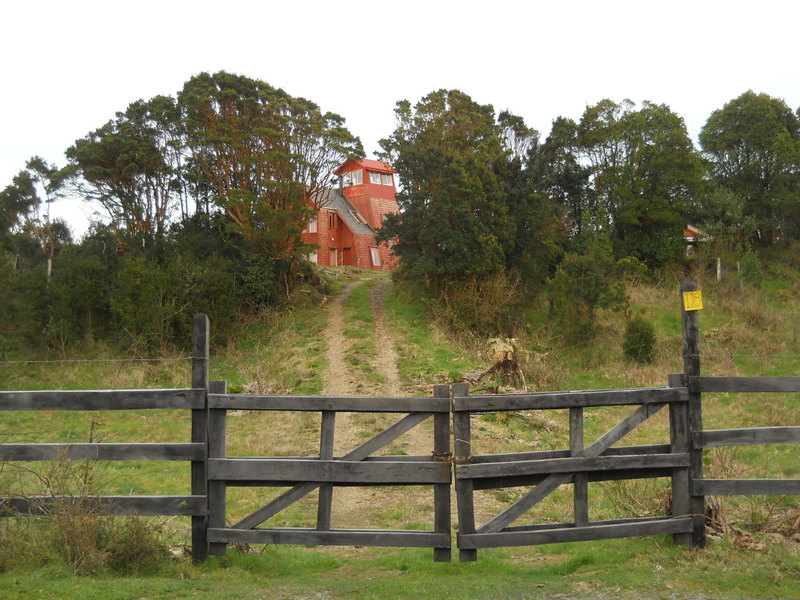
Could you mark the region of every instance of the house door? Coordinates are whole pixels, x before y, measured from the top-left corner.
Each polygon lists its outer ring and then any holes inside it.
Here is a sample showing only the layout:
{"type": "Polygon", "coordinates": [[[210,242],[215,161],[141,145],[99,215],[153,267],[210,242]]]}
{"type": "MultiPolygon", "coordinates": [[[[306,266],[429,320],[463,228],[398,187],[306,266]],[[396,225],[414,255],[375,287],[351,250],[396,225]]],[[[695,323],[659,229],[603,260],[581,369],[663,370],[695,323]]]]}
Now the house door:
{"type": "Polygon", "coordinates": [[[342,252],[342,265],[354,265],[355,263],[353,259],[353,252],[352,248],[344,248],[342,252]]]}
{"type": "Polygon", "coordinates": [[[332,266],[337,266],[338,264],[338,256],[337,249],[333,248],[330,249],[329,260],[329,265],[332,266]]]}

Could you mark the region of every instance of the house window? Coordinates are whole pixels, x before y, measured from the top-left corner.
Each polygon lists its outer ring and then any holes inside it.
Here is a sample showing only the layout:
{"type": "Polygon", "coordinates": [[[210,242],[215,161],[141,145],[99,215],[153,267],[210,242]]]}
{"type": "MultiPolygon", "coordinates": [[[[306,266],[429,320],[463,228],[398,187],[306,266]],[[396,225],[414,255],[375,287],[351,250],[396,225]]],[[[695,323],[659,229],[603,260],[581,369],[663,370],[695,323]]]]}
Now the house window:
{"type": "Polygon", "coordinates": [[[336,213],[330,210],[329,215],[329,229],[335,229],[336,227],[336,213]]]}
{"type": "Polygon", "coordinates": [[[377,172],[372,171],[368,171],[369,175],[370,183],[375,184],[380,184],[381,182],[381,174],[377,172]]]}
{"type": "Polygon", "coordinates": [[[317,228],[317,221],[316,217],[309,222],[308,227],[308,232],[311,233],[317,233],[318,229],[317,228]]]}
{"type": "Polygon", "coordinates": [[[363,184],[363,170],[358,170],[349,172],[342,175],[342,181],[343,187],[348,187],[352,185],[363,184]]]}
{"type": "Polygon", "coordinates": [[[377,247],[372,247],[371,249],[370,247],[371,252],[372,264],[374,266],[381,266],[380,257],[379,252],[377,247]]]}
{"type": "Polygon", "coordinates": [[[380,174],[381,178],[381,183],[384,185],[393,185],[393,179],[391,174],[387,173],[382,173],[380,174]]]}
{"type": "Polygon", "coordinates": [[[308,254],[308,260],[313,264],[318,265],[318,257],[317,252],[312,252],[308,254]]]}

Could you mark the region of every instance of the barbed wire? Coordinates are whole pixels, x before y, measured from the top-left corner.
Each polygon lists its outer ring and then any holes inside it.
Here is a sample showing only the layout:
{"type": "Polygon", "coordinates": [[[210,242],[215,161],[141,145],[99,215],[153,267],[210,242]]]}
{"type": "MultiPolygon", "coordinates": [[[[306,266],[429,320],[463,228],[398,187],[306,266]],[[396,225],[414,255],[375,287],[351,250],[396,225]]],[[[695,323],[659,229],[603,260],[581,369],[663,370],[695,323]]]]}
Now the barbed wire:
{"type": "Polygon", "coordinates": [[[169,362],[190,361],[195,357],[178,357],[176,358],[142,358],[120,359],[67,359],[45,360],[30,360],[8,361],[0,361],[0,365],[15,365],[38,364],[54,364],[77,363],[123,363],[146,362],[169,362]]]}

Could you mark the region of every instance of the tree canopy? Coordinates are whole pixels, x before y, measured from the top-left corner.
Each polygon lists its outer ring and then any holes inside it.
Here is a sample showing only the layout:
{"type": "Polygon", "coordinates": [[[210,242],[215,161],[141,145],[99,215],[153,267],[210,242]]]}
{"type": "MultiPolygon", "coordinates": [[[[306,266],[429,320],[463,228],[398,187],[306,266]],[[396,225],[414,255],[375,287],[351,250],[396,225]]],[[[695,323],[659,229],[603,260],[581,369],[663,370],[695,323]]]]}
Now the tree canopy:
{"type": "Polygon", "coordinates": [[[755,220],[754,242],[762,246],[790,238],[797,239],[800,235],[800,118],[780,99],[748,91],[712,113],[700,134],[700,143],[711,163],[716,183],[739,199],[743,205],[743,215],[755,220]]]}
{"type": "Polygon", "coordinates": [[[393,134],[381,142],[387,160],[393,163],[404,186],[397,196],[401,213],[387,217],[379,236],[385,240],[396,239],[394,250],[411,276],[434,288],[446,281],[481,278],[510,266],[546,227],[538,219],[541,213],[530,208],[536,201],[522,168],[528,149],[537,142],[538,133],[526,126],[520,118],[507,113],[496,115],[492,105],[481,105],[462,92],[455,90],[439,90],[426,96],[413,106],[407,101],[398,102],[395,112],[398,124],[393,134]]]}

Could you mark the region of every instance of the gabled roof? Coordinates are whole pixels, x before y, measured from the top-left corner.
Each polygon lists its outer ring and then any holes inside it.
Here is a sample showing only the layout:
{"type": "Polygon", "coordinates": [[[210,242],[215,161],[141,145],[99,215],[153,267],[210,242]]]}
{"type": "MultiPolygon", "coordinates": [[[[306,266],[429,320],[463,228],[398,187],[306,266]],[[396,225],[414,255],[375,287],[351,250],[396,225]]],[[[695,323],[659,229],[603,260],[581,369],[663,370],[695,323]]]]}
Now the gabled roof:
{"type": "Polygon", "coordinates": [[[328,188],[320,199],[320,205],[329,210],[335,210],[353,233],[374,236],[375,232],[371,226],[359,220],[356,216],[358,212],[342,194],[336,188],[328,188]]]}
{"type": "Polygon", "coordinates": [[[353,170],[359,166],[374,171],[389,173],[394,173],[397,171],[388,163],[370,159],[353,159],[347,161],[335,169],[333,173],[336,175],[340,175],[353,170]]]}

